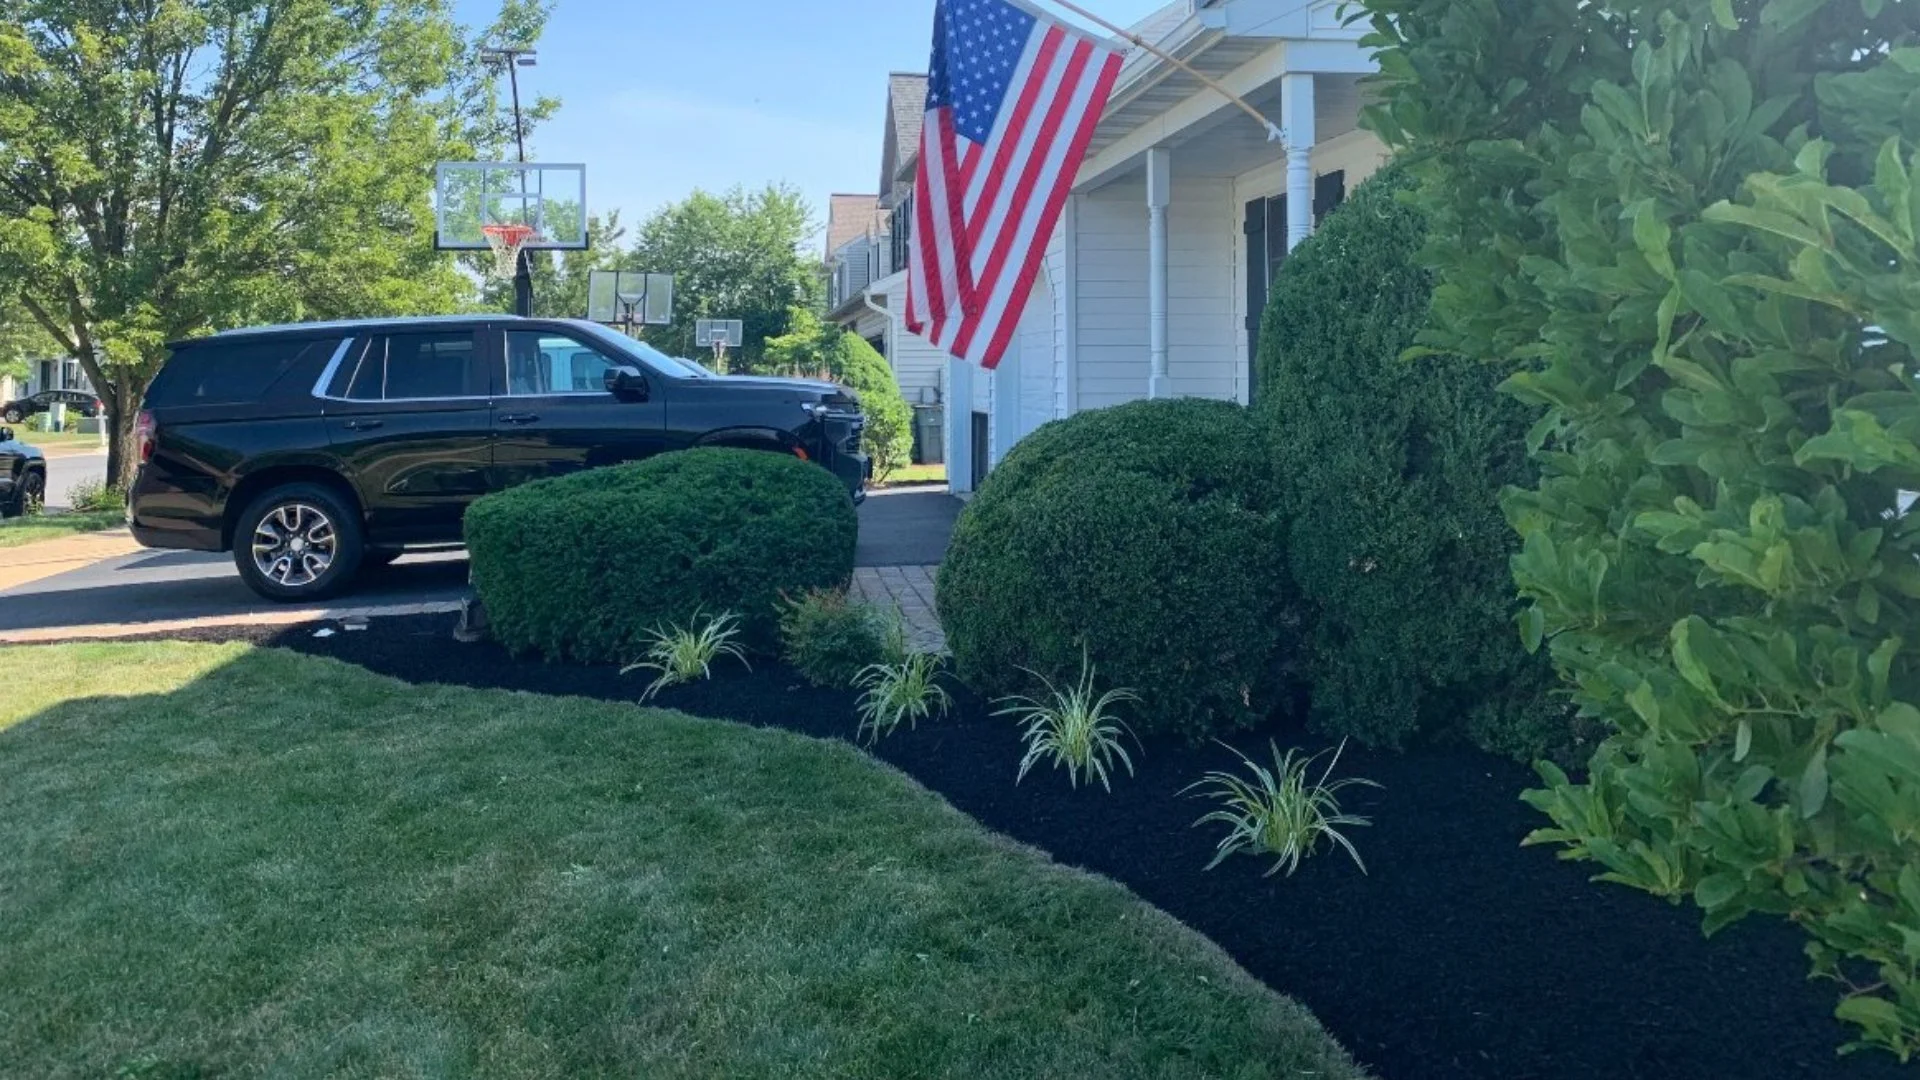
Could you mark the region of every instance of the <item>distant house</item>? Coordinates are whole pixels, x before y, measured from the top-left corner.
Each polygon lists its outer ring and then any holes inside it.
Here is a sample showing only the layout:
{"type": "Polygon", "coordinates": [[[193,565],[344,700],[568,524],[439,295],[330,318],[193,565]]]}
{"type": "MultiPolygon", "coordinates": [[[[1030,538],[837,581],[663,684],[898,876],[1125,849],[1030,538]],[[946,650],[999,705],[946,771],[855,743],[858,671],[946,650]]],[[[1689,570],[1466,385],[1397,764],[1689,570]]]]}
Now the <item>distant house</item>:
{"type": "Polygon", "coordinates": [[[916,73],[890,74],[879,173],[879,195],[864,208],[874,222],[865,239],[847,242],[829,262],[836,284],[844,273],[846,292],[834,287],[832,312],[834,320],[874,342],[890,363],[909,403],[939,403],[948,359],[945,353],[904,329],[904,285],[914,165],[925,111],[927,76],[916,73]]]}
{"type": "Polygon", "coordinates": [[[888,239],[884,231],[886,220],[879,196],[868,194],[832,194],[830,201],[827,230],[826,266],[830,320],[860,334],[885,353],[885,315],[870,310],[863,300],[868,285],[883,273],[888,239]]]}
{"type": "MultiPolygon", "coordinates": [[[[1359,41],[1365,28],[1345,24],[1341,0],[1176,0],[1137,25],[1134,32],[1245,98],[1287,130],[1285,146],[1269,142],[1260,126],[1192,75],[1142,49],[1130,53],[1025,308],[1015,345],[994,372],[950,357],[903,330],[907,198],[893,210],[891,274],[871,283],[868,291],[894,315],[889,354],[899,371],[929,353],[941,364],[949,479],[956,491],[969,491],[1018,440],[1049,419],[1150,396],[1203,396],[1248,402],[1259,395],[1251,364],[1270,279],[1294,246],[1388,157],[1382,142],[1358,128],[1363,78],[1377,67],[1359,41]]],[[[895,179],[910,175],[912,154],[889,142],[895,179]]]]}

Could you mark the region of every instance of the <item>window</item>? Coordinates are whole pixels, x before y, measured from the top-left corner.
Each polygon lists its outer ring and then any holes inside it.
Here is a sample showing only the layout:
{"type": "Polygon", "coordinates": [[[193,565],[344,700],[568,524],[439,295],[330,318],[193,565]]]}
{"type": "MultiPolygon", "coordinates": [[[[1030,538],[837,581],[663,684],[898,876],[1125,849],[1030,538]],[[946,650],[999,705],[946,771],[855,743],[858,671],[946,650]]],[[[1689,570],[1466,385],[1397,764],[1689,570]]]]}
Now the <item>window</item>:
{"type": "Polygon", "coordinates": [[[486,379],[475,357],[473,335],[468,332],[428,334],[394,334],[371,337],[353,364],[344,364],[330,391],[331,395],[359,401],[426,400],[487,397],[486,379]]]}
{"type": "Polygon", "coordinates": [[[605,392],[605,374],[614,363],[600,353],[569,336],[537,331],[510,331],[505,334],[505,386],[507,395],[518,396],[605,392]]]}
{"type": "Polygon", "coordinates": [[[190,344],[172,353],[148,391],[148,400],[158,406],[177,406],[248,403],[265,399],[273,386],[296,364],[304,366],[310,382],[314,371],[339,347],[340,338],[299,340],[273,339],[224,343],[213,340],[190,344]]]}

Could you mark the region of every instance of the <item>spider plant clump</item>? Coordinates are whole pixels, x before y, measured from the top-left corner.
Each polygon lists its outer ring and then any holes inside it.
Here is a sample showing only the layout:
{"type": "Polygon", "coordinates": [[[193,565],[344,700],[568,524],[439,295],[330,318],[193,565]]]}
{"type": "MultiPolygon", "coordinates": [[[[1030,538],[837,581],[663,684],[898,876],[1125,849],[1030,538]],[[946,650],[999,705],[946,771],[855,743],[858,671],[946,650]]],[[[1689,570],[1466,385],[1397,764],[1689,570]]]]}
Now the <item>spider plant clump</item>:
{"type": "Polygon", "coordinates": [[[855,685],[864,690],[856,706],[860,719],[859,738],[866,745],[890,734],[903,723],[912,728],[921,720],[945,715],[951,705],[951,697],[938,681],[944,665],[942,657],[933,653],[907,653],[899,661],[869,665],[856,678],[855,685]]]}
{"type": "Polygon", "coordinates": [[[705,621],[697,611],[687,627],[671,623],[648,631],[643,659],[622,669],[622,675],[641,670],[658,671],[658,676],[647,688],[641,700],[649,700],[662,689],[711,678],[711,665],[722,657],[732,657],[750,668],[745,651],[736,639],[740,632],[739,619],[733,612],[725,612],[705,621]]]}
{"type": "Polygon", "coordinates": [[[1132,737],[1132,732],[1116,714],[1117,706],[1141,700],[1132,689],[1116,688],[1094,696],[1095,669],[1083,652],[1081,675],[1075,685],[1062,689],[1037,672],[1027,671],[1044,685],[1047,693],[1041,698],[1016,695],[999,699],[1003,706],[993,715],[1010,716],[1022,725],[1022,739],[1027,747],[1015,783],[1022,781],[1033,765],[1050,760],[1056,769],[1066,768],[1071,784],[1076,790],[1083,776],[1090,781],[1097,778],[1104,790],[1111,791],[1110,781],[1116,759],[1132,775],[1134,769],[1121,737],[1132,737]]]}
{"type": "Polygon", "coordinates": [[[1216,799],[1224,805],[1195,822],[1195,826],[1218,822],[1230,827],[1206,869],[1210,870],[1238,852],[1269,852],[1278,858],[1267,877],[1284,867],[1291,877],[1303,859],[1313,854],[1324,840],[1345,849],[1364,874],[1366,868],[1357,851],[1341,829],[1372,824],[1367,818],[1342,813],[1338,793],[1351,786],[1381,786],[1363,778],[1330,779],[1346,744],[1341,742],[1317,781],[1309,779],[1309,770],[1321,755],[1303,756],[1291,749],[1283,757],[1276,744],[1269,742],[1275,766],[1271,771],[1235,749],[1250,776],[1215,771],[1182,791],[1216,799]]]}

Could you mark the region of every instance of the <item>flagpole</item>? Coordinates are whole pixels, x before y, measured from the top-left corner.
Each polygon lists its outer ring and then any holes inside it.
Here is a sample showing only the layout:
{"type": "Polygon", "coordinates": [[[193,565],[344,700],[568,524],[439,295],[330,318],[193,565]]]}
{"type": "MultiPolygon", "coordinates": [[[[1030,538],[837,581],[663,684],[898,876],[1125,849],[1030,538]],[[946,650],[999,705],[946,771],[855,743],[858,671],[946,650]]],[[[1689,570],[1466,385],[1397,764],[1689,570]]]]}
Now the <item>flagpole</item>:
{"type": "Polygon", "coordinates": [[[1221,95],[1265,128],[1270,142],[1286,143],[1285,131],[1238,95],[1234,94],[1214,79],[1146,40],[1138,34],[1117,25],[1069,0],[1048,0],[1054,4],[1096,24],[1117,36],[1188,73],[1221,95]]]}

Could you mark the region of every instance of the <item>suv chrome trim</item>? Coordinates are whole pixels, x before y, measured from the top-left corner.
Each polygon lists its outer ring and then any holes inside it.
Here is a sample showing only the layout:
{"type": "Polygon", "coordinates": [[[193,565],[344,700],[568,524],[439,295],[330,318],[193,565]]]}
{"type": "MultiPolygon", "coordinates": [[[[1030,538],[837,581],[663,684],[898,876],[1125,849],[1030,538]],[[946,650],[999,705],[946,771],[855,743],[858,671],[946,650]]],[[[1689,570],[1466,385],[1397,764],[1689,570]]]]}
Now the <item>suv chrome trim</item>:
{"type": "Polygon", "coordinates": [[[329,397],[325,392],[335,377],[348,351],[357,339],[351,336],[343,339],[313,387],[312,396],[326,401],[329,397]]]}

